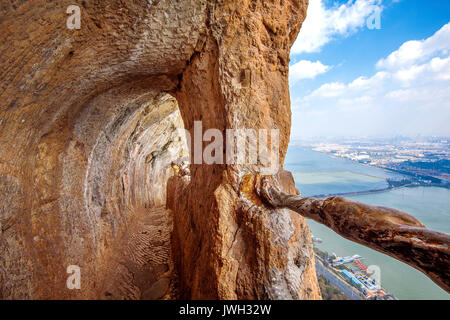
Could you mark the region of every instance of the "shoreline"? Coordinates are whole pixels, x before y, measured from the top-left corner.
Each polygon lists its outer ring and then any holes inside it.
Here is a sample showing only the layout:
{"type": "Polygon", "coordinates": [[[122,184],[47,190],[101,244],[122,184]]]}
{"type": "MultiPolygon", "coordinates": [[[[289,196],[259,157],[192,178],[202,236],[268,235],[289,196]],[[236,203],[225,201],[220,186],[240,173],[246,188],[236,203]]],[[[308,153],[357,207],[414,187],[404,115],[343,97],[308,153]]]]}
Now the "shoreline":
{"type": "Polygon", "coordinates": [[[319,257],[315,252],[315,261],[316,273],[318,276],[320,275],[326,279],[334,286],[339,290],[350,300],[366,300],[364,296],[356,289],[351,286],[343,280],[337,275],[336,276],[335,271],[325,266],[321,257],[319,257]]]}
{"type": "Polygon", "coordinates": [[[310,197],[319,198],[325,198],[339,196],[348,196],[363,195],[375,193],[380,193],[398,189],[405,188],[426,187],[436,187],[449,189],[448,188],[447,186],[431,185],[421,185],[407,184],[409,185],[405,185],[396,187],[389,187],[381,189],[374,189],[362,191],[357,191],[340,193],[324,194],[314,195],[310,197]]]}
{"type": "MultiPolygon", "coordinates": [[[[383,288],[394,295],[398,299],[422,299],[427,298],[448,300],[448,295],[437,287],[435,283],[419,275],[408,265],[402,263],[398,264],[396,260],[391,261],[392,257],[383,255],[378,256],[379,252],[369,248],[361,248],[360,252],[346,239],[340,236],[333,231],[315,224],[314,221],[306,221],[315,237],[319,237],[324,240],[322,244],[314,244],[315,247],[319,247],[326,251],[331,252],[342,250],[342,254],[351,255],[356,251],[367,259],[364,263],[368,265],[373,264],[379,266],[383,273],[383,288]]],[[[309,189],[314,192],[308,192],[308,196],[314,197],[341,196],[351,197],[357,201],[364,202],[370,198],[378,198],[373,200],[375,202],[383,198],[399,200],[397,210],[406,210],[406,205],[412,204],[416,207],[416,198],[402,197],[402,193],[409,194],[422,194],[422,189],[425,193],[425,201],[433,201],[435,192],[443,196],[438,198],[444,200],[448,193],[443,190],[430,188],[424,189],[413,187],[442,187],[447,190],[450,188],[441,185],[429,184],[420,185],[419,183],[412,185],[407,181],[394,182],[395,186],[386,184],[368,185],[362,190],[363,184],[356,188],[349,184],[349,188],[355,188],[351,190],[341,190],[332,186],[334,190],[327,190],[326,179],[322,187],[309,189]],[[404,187],[411,188],[398,191],[393,191],[404,187]],[[393,192],[389,193],[392,188],[393,192]]],[[[342,169],[352,168],[351,164],[356,165],[362,165],[360,172],[373,172],[363,168],[383,170],[376,174],[385,179],[391,175],[384,176],[383,172],[389,172],[389,170],[341,158],[334,157],[327,154],[309,150],[304,147],[305,153],[298,151],[292,153],[292,157],[286,160],[292,164],[293,174],[296,170],[307,172],[307,165],[295,166],[295,159],[306,161],[316,160],[314,153],[324,155],[328,158],[317,157],[317,159],[323,159],[320,166],[312,166],[319,169],[332,171],[342,169]],[[334,158],[338,160],[343,160],[348,164],[340,166],[333,161],[334,158]]],[[[418,212],[411,212],[414,216],[421,220],[420,213],[427,214],[426,203],[417,202],[418,212]]],[[[434,223],[445,224],[445,220],[437,220],[425,224],[429,227],[437,227],[434,223]]],[[[297,188],[302,192],[301,176],[297,176],[297,188]]],[[[386,205],[381,203],[377,205],[386,205]]]]}
{"type": "Polygon", "coordinates": [[[361,165],[382,170],[389,172],[394,172],[404,176],[408,176],[417,177],[417,176],[429,179],[435,179],[440,180],[444,187],[450,188],[450,181],[444,178],[431,176],[424,174],[419,174],[397,169],[361,162],[345,157],[335,155],[335,154],[324,151],[320,151],[314,150],[312,146],[293,145],[293,146],[309,150],[310,151],[326,155],[332,158],[337,159],[348,161],[353,163],[357,163],[361,165]]]}
{"type": "MultiPolygon", "coordinates": [[[[319,198],[324,198],[336,196],[350,196],[363,195],[375,193],[387,192],[387,191],[399,189],[404,187],[408,188],[421,187],[438,187],[443,188],[450,189],[450,182],[442,183],[443,180],[441,178],[441,183],[436,183],[436,182],[428,184],[407,184],[399,186],[391,186],[386,178],[386,182],[388,183],[388,187],[379,189],[372,189],[368,190],[347,192],[326,194],[313,195],[310,197],[319,198]]],[[[320,153],[336,159],[340,159],[372,168],[376,168],[388,172],[393,172],[405,176],[413,177],[417,178],[417,175],[412,173],[385,167],[363,163],[348,158],[336,156],[336,155],[325,152],[318,151],[314,150],[310,147],[300,146],[296,147],[304,148],[310,151],[320,153]]],[[[422,177],[431,178],[428,176],[420,176],[422,177]]],[[[438,178],[432,177],[430,177],[436,179],[438,178]]]]}

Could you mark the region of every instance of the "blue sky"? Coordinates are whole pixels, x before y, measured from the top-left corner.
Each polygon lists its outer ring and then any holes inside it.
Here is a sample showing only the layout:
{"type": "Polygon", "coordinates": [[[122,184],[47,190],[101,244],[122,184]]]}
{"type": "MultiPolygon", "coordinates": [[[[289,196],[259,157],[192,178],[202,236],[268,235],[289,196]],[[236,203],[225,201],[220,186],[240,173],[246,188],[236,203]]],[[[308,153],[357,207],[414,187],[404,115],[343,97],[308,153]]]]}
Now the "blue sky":
{"type": "Polygon", "coordinates": [[[293,115],[292,138],[327,136],[345,136],[440,135],[450,136],[450,0],[353,0],[347,1],[325,0],[310,0],[307,17],[298,37],[291,50],[290,75],[291,100],[293,115]],[[379,28],[368,29],[367,20],[375,23],[379,12],[379,28]]]}

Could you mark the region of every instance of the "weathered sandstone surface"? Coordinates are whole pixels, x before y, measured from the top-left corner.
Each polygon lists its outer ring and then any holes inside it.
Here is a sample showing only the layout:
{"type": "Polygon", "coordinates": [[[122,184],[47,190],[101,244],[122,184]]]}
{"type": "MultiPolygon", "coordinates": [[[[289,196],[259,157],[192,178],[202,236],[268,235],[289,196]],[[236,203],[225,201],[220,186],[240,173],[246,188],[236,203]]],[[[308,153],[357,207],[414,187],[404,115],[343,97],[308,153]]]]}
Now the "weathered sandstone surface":
{"type": "Polygon", "coordinates": [[[203,130],[214,128],[220,130],[246,128],[280,130],[278,179],[285,192],[295,193],[292,177],[282,169],[290,132],[290,107],[288,81],[289,50],[298,33],[306,14],[307,0],[241,0],[178,0],[80,1],[81,29],[68,30],[66,9],[73,1],[8,1],[0,3],[0,58],[0,298],[49,299],[170,298],[257,299],[321,299],[315,274],[310,232],[303,218],[285,209],[270,210],[260,202],[253,189],[253,180],[262,165],[190,164],[189,174],[181,174],[171,163],[189,155],[188,143],[177,128],[185,128],[193,133],[194,121],[202,121],[203,130]],[[81,268],[81,290],[68,290],[66,267],[74,264],[81,268]]]}

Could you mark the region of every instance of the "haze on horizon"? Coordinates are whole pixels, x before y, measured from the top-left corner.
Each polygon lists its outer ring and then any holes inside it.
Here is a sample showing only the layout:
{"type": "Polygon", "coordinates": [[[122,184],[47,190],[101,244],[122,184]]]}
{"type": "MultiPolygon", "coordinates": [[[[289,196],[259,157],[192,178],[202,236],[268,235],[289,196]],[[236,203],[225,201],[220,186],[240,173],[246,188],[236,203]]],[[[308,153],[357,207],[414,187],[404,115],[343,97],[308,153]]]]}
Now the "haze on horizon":
{"type": "Polygon", "coordinates": [[[356,0],[344,1],[310,0],[307,17],[291,52],[290,81],[292,112],[292,122],[291,139],[296,139],[323,136],[337,137],[378,136],[450,136],[450,2],[445,0],[426,2],[418,0],[356,0]],[[380,12],[381,29],[369,29],[366,22],[376,11],[380,12]]]}

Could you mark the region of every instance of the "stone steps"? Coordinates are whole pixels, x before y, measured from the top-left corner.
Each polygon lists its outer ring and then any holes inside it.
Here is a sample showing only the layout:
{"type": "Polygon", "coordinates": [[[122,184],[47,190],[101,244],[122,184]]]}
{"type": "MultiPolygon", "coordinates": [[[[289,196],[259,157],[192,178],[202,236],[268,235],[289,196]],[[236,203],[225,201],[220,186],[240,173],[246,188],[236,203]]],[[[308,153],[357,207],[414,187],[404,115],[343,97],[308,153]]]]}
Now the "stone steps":
{"type": "Polygon", "coordinates": [[[157,207],[149,209],[141,209],[136,213],[136,218],[129,227],[126,235],[120,242],[118,247],[120,251],[114,262],[112,275],[106,279],[102,296],[103,299],[170,299],[174,297],[174,292],[175,278],[172,272],[171,249],[170,237],[172,229],[171,214],[163,207],[157,207]]]}

